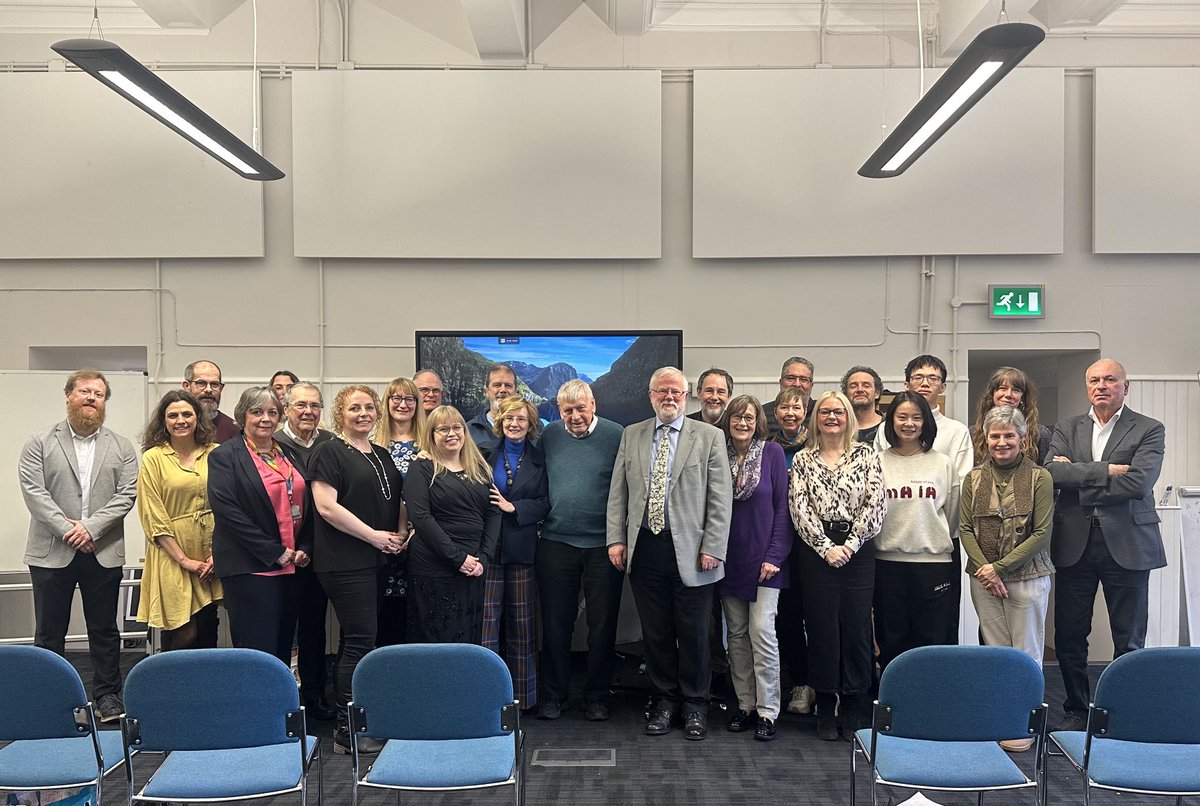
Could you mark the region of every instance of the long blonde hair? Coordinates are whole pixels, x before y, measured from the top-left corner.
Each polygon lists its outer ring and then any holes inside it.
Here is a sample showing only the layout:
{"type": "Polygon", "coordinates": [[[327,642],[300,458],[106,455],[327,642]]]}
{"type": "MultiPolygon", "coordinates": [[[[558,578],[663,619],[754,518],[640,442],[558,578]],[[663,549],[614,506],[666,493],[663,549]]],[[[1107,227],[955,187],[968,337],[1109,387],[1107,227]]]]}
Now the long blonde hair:
{"type": "Polygon", "coordinates": [[[434,430],[439,427],[457,424],[461,425],[463,443],[459,457],[464,473],[469,480],[478,483],[491,484],[491,471],[467,429],[465,421],[460,412],[452,406],[441,404],[427,415],[420,437],[421,444],[427,446],[426,451],[432,460],[434,468],[433,479],[447,470],[438,454],[434,437],[434,430]]]}
{"type": "Polygon", "coordinates": [[[416,385],[409,377],[397,377],[389,383],[381,399],[382,411],[371,436],[372,442],[386,449],[392,440],[391,436],[392,418],[389,399],[392,395],[400,394],[414,398],[415,411],[412,424],[416,450],[420,450],[424,443],[422,437],[425,430],[425,421],[426,417],[416,385]]]}

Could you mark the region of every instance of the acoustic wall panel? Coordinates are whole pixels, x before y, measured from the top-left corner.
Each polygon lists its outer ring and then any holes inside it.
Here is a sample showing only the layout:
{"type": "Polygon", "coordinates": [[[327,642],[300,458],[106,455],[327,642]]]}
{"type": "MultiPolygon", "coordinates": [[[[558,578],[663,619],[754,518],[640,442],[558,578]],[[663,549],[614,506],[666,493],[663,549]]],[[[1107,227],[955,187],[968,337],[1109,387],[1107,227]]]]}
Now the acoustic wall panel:
{"type": "MultiPolygon", "coordinates": [[[[1063,247],[1064,82],[1062,69],[1019,68],[1009,75],[903,175],[885,180],[861,178],[856,171],[884,138],[883,124],[895,125],[919,98],[918,72],[913,69],[697,71],[695,75],[694,127],[693,252],[696,257],[749,257],[1060,253],[1063,247]]],[[[926,71],[927,86],[936,80],[941,71],[926,71]]]]}
{"type": "Polygon", "coordinates": [[[295,251],[300,256],[381,258],[657,258],[661,251],[661,75],[656,71],[329,71],[295,75],[293,92],[295,251]]]}
{"type": "MultiPolygon", "coordinates": [[[[92,77],[81,73],[0,74],[0,129],[4,136],[5,156],[0,162],[0,258],[85,258],[256,257],[264,255],[262,184],[239,176],[92,77]]],[[[237,135],[249,141],[252,124],[251,81],[247,72],[163,72],[165,80],[237,135]]]]}
{"type": "Polygon", "coordinates": [[[1200,253],[1200,159],[1196,159],[1200,140],[1200,68],[1104,68],[1095,70],[1094,143],[1094,251],[1100,253],[1200,253]]]}

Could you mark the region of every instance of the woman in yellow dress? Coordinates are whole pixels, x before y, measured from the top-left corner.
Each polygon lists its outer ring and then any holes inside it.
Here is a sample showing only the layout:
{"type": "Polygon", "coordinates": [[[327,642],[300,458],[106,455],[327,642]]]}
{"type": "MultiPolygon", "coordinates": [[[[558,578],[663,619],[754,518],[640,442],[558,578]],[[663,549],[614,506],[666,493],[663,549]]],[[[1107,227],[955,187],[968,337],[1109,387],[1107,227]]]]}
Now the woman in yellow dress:
{"type": "Polygon", "coordinates": [[[143,434],[142,445],[144,452],[137,481],[138,511],[147,540],[137,620],[161,630],[162,650],[216,647],[218,621],[216,604],[222,600],[222,584],[213,574],[212,547],[213,519],[207,496],[208,456],[215,447],[213,425],[203,414],[197,398],[182,390],[172,390],[162,397],[143,434]]]}

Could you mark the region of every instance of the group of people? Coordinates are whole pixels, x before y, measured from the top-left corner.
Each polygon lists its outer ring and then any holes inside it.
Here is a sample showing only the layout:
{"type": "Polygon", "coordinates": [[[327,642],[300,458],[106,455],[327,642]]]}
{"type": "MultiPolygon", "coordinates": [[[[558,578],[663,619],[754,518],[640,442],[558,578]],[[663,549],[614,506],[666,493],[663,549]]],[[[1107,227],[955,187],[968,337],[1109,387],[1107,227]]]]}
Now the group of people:
{"type": "Polygon", "coordinates": [[[72,373],[66,384],[67,419],[31,439],[21,455],[20,482],[32,516],[26,559],[33,579],[37,644],[62,653],[74,587],[81,588],[94,668],[93,692],[102,721],[122,713],[116,606],[124,559],[121,523],[136,502],[146,539],[137,619],[159,629],[163,650],[216,646],[218,604],[225,605],[232,642],[290,659],[295,641],[304,703],[316,718],[338,718],[334,750],[350,750],[345,711],[355,664],[375,646],[405,642],[477,642],[503,655],[513,674],[516,698],[543,719],[558,719],[570,700],[570,650],[582,592],[588,630],[581,707],[586,720],[608,720],[623,577],[628,576],[642,629],[647,676],[654,698],[644,732],[663,736],[679,723],[690,741],[707,737],[713,668],[728,668],[737,707],[726,727],[771,741],[781,710],[815,714],[818,736],[835,740],[868,723],[870,695],[879,671],[910,647],[958,642],[963,562],[984,643],[1015,646],[1042,661],[1051,574],[1057,573],[1054,644],[1066,687],[1066,727],[1077,726],[1088,708],[1087,645],[1096,586],[1103,585],[1117,655],[1145,644],[1149,570],[1166,565],[1152,495],[1162,462],[1164,427],[1123,405],[1128,385],[1122,366],[1104,358],[1086,370],[1089,413],[1060,421],[1053,433],[1038,420],[1036,388],[1022,371],[1004,366],[990,377],[971,428],[940,412],[947,368],[936,356],[922,355],[905,367],[905,385],[881,412],[882,380],[870,366],[851,367],[836,388],[813,398],[814,365],[800,356],[784,362],[775,401],[734,394],[730,373],[711,368],[695,384],[700,410],[685,416],[688,382],[674,366],[657,369],[647,383],[653,417],[625,428],[600,416],[589,383],[570,379],[557,392],[558,419],[544,424],[535,405],[519,396],[516,372],[502,363],[487,368],[488,409],[470,421],[444,402],[441,378],[427,370],[389,383],[382,400],[370,386],[350,385],[337,392],[324,430],[322,390],[284,370],[241,394],[231,419],[220,412],[222,374],[210,360],[188,365],[181,386],[160,399],[143,433],[141,466],[130,442],[103,427],[109,384],[96,370],[72,373]],[[325,602],[333,604],[341,630],[330,705],[325,698],[325,602]]]}

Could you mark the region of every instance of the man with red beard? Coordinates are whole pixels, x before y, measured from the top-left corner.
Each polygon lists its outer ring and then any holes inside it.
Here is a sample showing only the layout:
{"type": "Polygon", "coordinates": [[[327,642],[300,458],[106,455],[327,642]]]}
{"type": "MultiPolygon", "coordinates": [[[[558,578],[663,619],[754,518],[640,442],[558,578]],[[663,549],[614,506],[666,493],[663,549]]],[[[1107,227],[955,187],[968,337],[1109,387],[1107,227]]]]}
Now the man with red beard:
{"type": "Polygon", "coordinates": [[[75,588],[80,588],[93,668],[92,694],[100,721],[115,722],[123,712],[120,666],[120,636],[116,616],[124,563],[123,520],[135,502],[137,461],[132,443],[102,426],[111,389],[101,372],[82,369],[70,375],[65,386],[67,419],[34,436],[25,444],[18,463],[21,491],[31,516],[25,559],[33,586],[36,645],[63,655],[75,588]]]}
{"type": "Polygon", "coordinates": [[[212,421],[215,428],[214,442],[219,444],[239,435],[240,430],[232,418],[219,411],[223,386],[221,370],[215,363],[205,360],[198,360],[188,365],[184,372],[184,379],[181,384],[183,389],[193,394],[201,404],[204,415],[212,421]]]}

